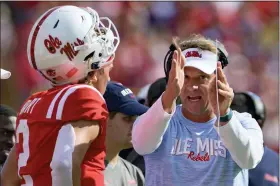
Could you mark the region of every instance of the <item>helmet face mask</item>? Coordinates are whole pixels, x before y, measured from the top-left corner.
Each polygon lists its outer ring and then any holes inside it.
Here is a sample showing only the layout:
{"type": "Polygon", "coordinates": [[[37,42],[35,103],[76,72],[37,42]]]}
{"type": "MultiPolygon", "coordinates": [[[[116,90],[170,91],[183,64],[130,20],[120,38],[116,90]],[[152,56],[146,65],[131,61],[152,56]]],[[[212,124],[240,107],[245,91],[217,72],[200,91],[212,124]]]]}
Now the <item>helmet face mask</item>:
{"type": "Polygon", "coordinates": [[[99,22],[101,26],[100,25],[100,30],[102,34],[101,33],[101,38],[102,38],[104,42],[106,47],[105,48],[106,52],[105,50],[107,56],[110,56],[114,54],[118,45],[119,45],[120,40],[117,29],[116,28],[112,21],[109,18],[105,17],[101,17],[99,22]],[[108,26],[106,26],[106,21],[108,24],[108,26]]]}
{"type": "MultiPolygon", "coordinates": [[[[88,67],[88,72],[102,68],[109,63],[113,61],[115,52],[119,44],[120,40],[117,29],[110,19],[106,17],[101,17],[99,22],[99,26],[97,27],[92,28],[86,36],[85,39],[86,43],[83,45],[74,47],[75,50],[85,50],[94,51],[89,54],[90,55],[92,59],[87,61],[89,68],[88,67]],[[107,27],[105,23],[103,22],[107,22],[108,26],[107,27]]],[[[86,58],[88,57],[87,55],[86,58]]]]}
{"type": "Polygon", "coordinates": [[[119,44],[120,40],[118,32],[115,26],[109,18],[99,18],[98,13],[90,8],[81,8],[73,6],[61,6],[49,10],[38,19],[34,25],[29,36],[27,52],[30,65],[41,73],[45,78],[49,80],[55,85],[59,85],[78,82],[81,79],[85,78],[90,71],[97,70],[101,68],[108,63],[112,62],[114,54],[119,44]],[[108,21],[107,25],[103,22],[108,21]]]}

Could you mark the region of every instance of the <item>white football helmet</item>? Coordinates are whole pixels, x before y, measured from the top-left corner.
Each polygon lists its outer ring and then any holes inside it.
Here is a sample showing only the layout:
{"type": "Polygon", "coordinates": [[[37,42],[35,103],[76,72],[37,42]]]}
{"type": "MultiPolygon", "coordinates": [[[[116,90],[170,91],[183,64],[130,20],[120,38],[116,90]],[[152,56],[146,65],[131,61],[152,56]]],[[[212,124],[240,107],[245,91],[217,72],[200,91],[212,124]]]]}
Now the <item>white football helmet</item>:
{"type": "Polygon", "coordinates": [[[30,65],[37,70],[47,79],[56,85],[60,85],[77,81],[86,77],[88,72],[99,69],[112,62],[117,48],[119,44],[120,40],[118,32],[112,21],[107,17],[100,18],[97,12],[89,7],[85,8],[82,8],[74,6],[59,6],[51,9],[44,13],[35,23],[29,35],[27,52],[30,65]]]}

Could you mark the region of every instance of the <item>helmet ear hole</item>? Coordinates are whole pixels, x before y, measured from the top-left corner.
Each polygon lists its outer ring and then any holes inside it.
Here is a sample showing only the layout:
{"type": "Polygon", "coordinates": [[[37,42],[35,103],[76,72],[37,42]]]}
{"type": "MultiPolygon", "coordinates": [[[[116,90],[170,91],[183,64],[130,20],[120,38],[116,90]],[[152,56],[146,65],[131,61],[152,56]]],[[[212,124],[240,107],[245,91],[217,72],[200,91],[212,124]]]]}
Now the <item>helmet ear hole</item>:
{"type": "MultiPolygon", "coordinates": [[[[89,59],[93,58],[93,57],[95,53],[95,51],[92,52],[88,55],[85,57],[84,61],[88,61],[89,59]]],[[[100,66],[99,63],[91,63],[91,69],[97,70],[100,66]]],[[[99,54],[100,56],[100,53],[99,54]]]]}
{"type": "Polygon", "coordinates": [[[94,56],[95,51],[92,52],[88,55],[85,57],[84,61],[86,61],[94,56]]]}

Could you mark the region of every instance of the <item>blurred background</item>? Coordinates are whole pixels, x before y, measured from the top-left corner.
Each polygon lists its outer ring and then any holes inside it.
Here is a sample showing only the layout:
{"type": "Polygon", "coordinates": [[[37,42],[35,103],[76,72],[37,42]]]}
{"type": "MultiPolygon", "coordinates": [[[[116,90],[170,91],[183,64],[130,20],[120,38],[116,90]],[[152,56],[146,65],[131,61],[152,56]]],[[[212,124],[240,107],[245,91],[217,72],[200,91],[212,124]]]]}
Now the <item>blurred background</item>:
{"type": "Polygon", "coordinates": [[[193,33],[198,33],[215,40],[216,38],[224,44],[229,53],[229,65],[225,70],[229,83],[235,91],[251,91],[259,95],[265,103],[267,110],[267,118],[264,128],[264,138],[266,145],[278,152],[279,102],[279,28],[279,2],[1,2],[1,67],[12,72],[11,80],[1,80],[1,104],[6,104],[18,110],[25,99],[32,93],[50,87],[49,83],[30,67],[27,60],[26,48],[29,33],[37,18],[47,10],[55,6],[64,5],[89,6],[98,11],[99,15],[109,17],[116,25],[121,37],[121,42],[116,57],[111,75],[112,80],[118,81],[131,88],[135,94],[144,86],[153,82],[157,79],[164,76],[163,65],[163,60],[171,41],[172,36],[186,37],[193,33]]]}

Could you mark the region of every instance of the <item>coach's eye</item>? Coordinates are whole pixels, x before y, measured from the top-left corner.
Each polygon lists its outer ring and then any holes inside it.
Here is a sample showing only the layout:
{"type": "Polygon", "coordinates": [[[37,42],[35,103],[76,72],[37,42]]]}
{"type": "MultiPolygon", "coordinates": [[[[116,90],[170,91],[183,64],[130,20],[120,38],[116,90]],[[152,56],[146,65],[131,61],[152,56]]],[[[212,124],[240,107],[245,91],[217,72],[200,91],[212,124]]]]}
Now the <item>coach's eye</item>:
{"type": "Polygon", "coordinates": [[[207,79],[207,76],[203,75],[202,76],[201,74],[200,79],[203,80],[207,79]]]}

